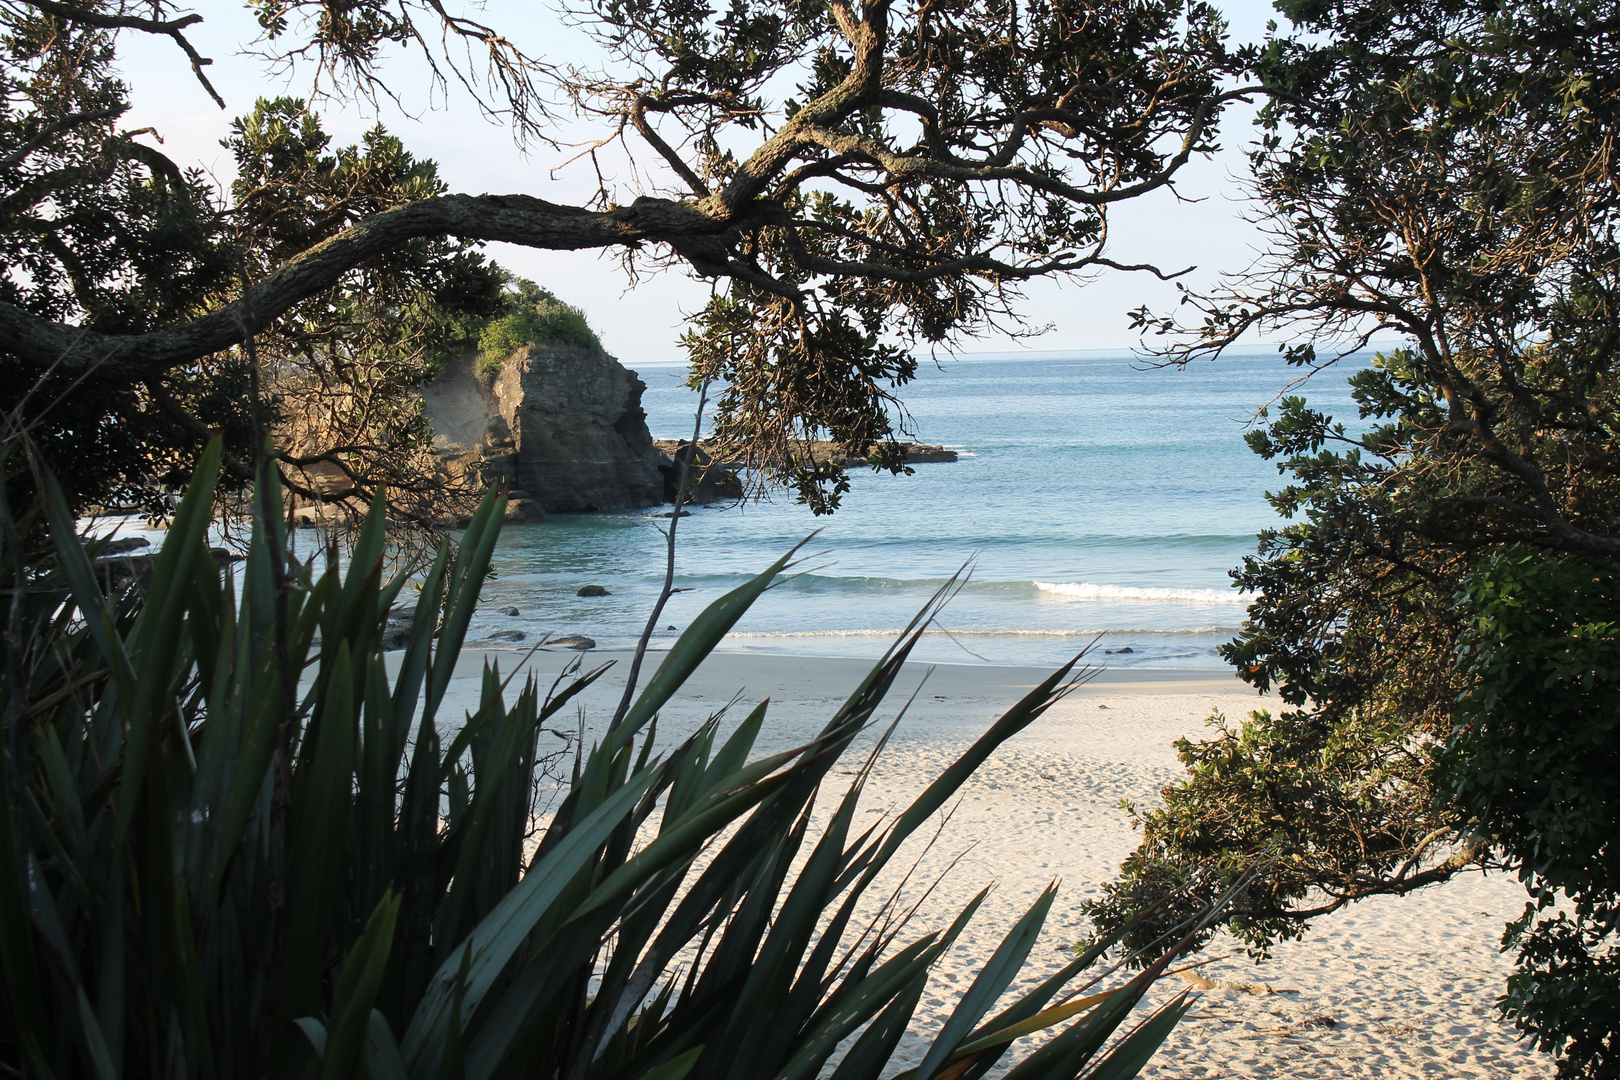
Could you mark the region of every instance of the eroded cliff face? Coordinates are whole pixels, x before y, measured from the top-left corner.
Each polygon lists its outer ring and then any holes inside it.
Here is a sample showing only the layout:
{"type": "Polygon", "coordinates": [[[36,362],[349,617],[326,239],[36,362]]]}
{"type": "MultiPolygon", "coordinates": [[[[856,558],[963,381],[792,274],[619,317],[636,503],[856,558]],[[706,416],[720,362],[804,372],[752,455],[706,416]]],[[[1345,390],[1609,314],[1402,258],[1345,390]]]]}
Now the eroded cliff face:
{"type": "Polygon", "coordinates": [[[577,346],[525,346],[506,357],[494,382],[493,395],[516,449],[516,488],[539,500],[548,513],[566,513],[652,505],[663,500],[663,480],[658,468],[660,457],[652,442],[640,400],[646,384],[606,353],[577,346]]]}
{"type": "Polygon", "coordinates": [[[441,464],[449,475],[476,468],[488,482],[505,482],[512,491],[508,518],[534,520],[548,513],[571,513],[653,505],[664,500],[663,457],[653,445],[640,402],[645,386],[637,376],[603,352],[582,347],[541,345],[518,348],[504,360],[491,386],[474,375],[474,358],[470,353],[423,390],[424,404],[434,427],[441,464]]]}

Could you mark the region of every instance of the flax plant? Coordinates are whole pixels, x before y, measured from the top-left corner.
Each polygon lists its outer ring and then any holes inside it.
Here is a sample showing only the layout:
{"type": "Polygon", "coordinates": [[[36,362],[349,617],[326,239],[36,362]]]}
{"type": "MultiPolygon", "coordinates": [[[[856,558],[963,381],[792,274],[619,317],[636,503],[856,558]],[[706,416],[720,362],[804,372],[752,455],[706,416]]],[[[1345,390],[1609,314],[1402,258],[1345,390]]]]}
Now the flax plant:
{"type": "MultiPolygon", "coordinates": [[[[344,568],[296,561],[278,522],[259,520],[239,576],[210,555],[206,535],[221,446],[208,448],[148,574],[133,587],[109,589],[49,473],[10,442],[7,475],[32,467],[31,506],[0,506],[6,652],[3,675],[5,797],[0,814],[0,1069],[34,1078],[486,1080],[876,1079],[890,1061],[938,961],[977,912],[983,891],[946,925],[920,933],[872,888],[906,842],[994,750],[1073,688],[1073,660],[1016,703],[901,813],[863,831],[854,815],[871,760],[829,801],[826,825],[811,828],[818,793],[889,691],[930,615],[927,609],[807,745],[779,753],[756,753],[763,703],[723,738],[717,717],[662,753],[654,752],[657,713],[793,555],[713,603],[679,639],[617,726],[581,753],[553,814],[535,818],[543,726],[606,669],[572,674],[544,694],[531,677],[516,686],[488,663],[477,710],[450,719],[441,710],[498,533],[505,499],[491,493],[456,546],[446,545],[425,572],[406,648],[384,661],[382,628],[408,577],[385,575],[384,504],[379,496],[344,568]]],[[[1045,1030],[1045,1042],[1010,1070],[1016,1080],[1133,1077],[1188,1007],[1184,996],[1125,1023],[1170,958],[1105,988],[1096,982],[1104,941],[1025,994],[1008,997],[1055,896],[1048,888],[1006,934],[907,1079],[982,1077],[1020,1038],[1045,1030]]]]}

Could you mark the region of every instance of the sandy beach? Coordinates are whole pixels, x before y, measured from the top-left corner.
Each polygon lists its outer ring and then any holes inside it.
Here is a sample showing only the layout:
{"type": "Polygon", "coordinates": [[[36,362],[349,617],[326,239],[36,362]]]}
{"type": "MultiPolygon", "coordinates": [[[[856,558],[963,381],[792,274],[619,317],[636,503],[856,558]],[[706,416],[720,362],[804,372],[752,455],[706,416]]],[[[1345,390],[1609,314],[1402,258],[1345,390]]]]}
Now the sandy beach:
{"type": "MultiPolygon", "coordinates": [[[[1229,1077],[1551,1077],[1552,1065],[1496,1020],[1493,1003],[1512,964],[1496,951],[1503,924],[1522,909],[1524,890],[1511,877],[1470,877],[1413,897],[1367,901],[1318,923],[1304,940],[1280,945],[1271,961],[1255,964],[1232,942],[1218,940],[1204,957],[1227,957],[1200,970],[1212,984],[1142,1075],[1157,1080],[1229,1077]]],[[[967,785],[944,833],[920,857],[919,883],[929,883],[961,856],[918,915],[918,931],[941,924],[988,882],[998,886],[950,955],[943,960],[891,1071],[916,1064],[928,1032],[941,1024],[1003,934],[1051,880],[1061,879],[1062,890],[1020,985],[1029,985],[1059,968],[1086,928],[1074,905],[1107,878],[1136,842],[1120,800],[1149,805],[1179,772],[1171,740],[1201,731],[1212,710],[1235,717],[1266,702],[1236,680],[1215,671],[1106,670],[1001,748],[967,785]]],[[[916,693],[871,779],[861,812],[875,815],[905,803],[1047,671],[1039,668],[908,664],[880,719],[888,720],[916,693]]],[[[732,721],[763,697],[772,699],[760,750],[797,745],[816,731],[870,666],[868,661],[720,652],[710,658],[660,716],[659,741],[678,739],[740,693],[732,721]]],[[[509,672],[525,654],[466,652],[446,701],[447,717],[474,703],[485,658],[509,672]]],[[[621,661],[582,702],[587,736],[611,713],[622,687],[625,654],[587,653],[586,664],[621,661]]],[[[543,651],[522,664],[546,684],[575,654],[543,651]]],[[[642,682],[663,657],[652,654],[642,682]]],[[[1155,999],[1185,985],[1175,979],[1155,999]]]]}

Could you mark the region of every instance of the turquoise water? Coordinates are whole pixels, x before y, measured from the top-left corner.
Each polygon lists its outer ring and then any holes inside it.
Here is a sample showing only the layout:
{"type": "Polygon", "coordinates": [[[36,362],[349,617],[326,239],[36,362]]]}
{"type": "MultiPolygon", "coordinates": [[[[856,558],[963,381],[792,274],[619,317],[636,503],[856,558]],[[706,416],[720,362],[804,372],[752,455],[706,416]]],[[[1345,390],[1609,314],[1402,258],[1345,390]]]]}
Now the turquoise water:
{"type": "MultiPolygon", "coordinates": [[[[973,574],[920,647],[920,658],[944,662],[1059,663],[1100,633],[1109,666],[1219,668],[1213,649],[1241,623],[1246,600],[1232,588],[1227,572],[1254,550],[1254,533],[1278,521],[1262,495],[1280,482],[1274,467],[1251,453],[1241,437],[1256,411],[1298,375],[1269,350],[1178,370],[1146,370],[1128,353],[990,354],[943,362],[902,391],[918,440],[958,449],[959,462],[917,465],[911,477],[858,472],[839,512],[819,520],[785,494],[765,503],[696,509],[679,524],[676,587],[657,638],[666,644],[706,605],[820,528],[805,549],[801,575],[767,593],[723,644],[731,650],[874,657],[950,575],[969,563],[973,574]]],[[[663,579],[665,509],[553,517],[542,524],[507,529],[473,637],[503,629],[589,635],[601,649],[633,645],[663,579]],[[574,595],[582,584],[603,584],[613,595],[587,599],[574,595]],[[521,609],[516,619],[495,612],[508,604],[521,609]]],[[[644,402],[655,438],[690,436],[695,400],[674,367],[646,367],[644,402]]],[[[1345,379],[1354,363],[1317,375],[1303,391],[1317,408],[1352,419],[1345,379]]]]}

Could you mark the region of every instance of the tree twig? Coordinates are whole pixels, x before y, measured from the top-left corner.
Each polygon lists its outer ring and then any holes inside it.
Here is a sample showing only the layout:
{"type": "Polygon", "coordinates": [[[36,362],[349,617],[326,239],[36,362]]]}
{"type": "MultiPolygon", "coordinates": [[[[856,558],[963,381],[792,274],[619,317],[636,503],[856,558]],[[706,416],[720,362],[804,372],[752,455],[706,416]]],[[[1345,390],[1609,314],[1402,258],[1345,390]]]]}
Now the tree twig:
{"type": "Polygon", "coordinates": [[[662,589],[649,617],[632,658],[623,695],[608,729],[611,734],[621,724],[632,703],[644,657],[663,610],[673,592],[677,528],[689,491],[691,467],[699,452],[699,442],[710,381],[706,378],[701,386],[689,451],[683,456],[678,447],[675,454],[679,468],[674,511],[667,535],[666,573],[662,589]]]}
{"type": "Polygon", "coordinates": [[[184,34],[184,29],[203,22],[203,16],[194,13],[172,20],[149,19],[121,14],[113,14],[48,0],[24,0],[28,5],[61,19],[103,29],[130,29],[171,38],[187,56],[194,74],[199,82],[221,109],[225,109],[227,104],[205,75],[202,68],[213,63],[212,59],[201,56],[184,34]]]}

